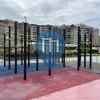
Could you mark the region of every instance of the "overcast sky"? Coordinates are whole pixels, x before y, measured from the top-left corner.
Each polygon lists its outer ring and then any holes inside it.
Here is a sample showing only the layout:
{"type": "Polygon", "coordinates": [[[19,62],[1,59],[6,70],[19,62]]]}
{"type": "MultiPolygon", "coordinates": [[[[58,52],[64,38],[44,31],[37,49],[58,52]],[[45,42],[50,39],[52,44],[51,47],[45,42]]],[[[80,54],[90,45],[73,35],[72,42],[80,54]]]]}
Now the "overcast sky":
{"type": "Polygon", "coordinates": [[[100,29],[100,0],[0,0],[0,19],[10,19],[18,21],[24,21],[24,16],[26,16],[27,20],[29,23],[38,24],[53,24],[57,25],[66,24],[78,24],[82,23],[96,27],[100,29]]]}

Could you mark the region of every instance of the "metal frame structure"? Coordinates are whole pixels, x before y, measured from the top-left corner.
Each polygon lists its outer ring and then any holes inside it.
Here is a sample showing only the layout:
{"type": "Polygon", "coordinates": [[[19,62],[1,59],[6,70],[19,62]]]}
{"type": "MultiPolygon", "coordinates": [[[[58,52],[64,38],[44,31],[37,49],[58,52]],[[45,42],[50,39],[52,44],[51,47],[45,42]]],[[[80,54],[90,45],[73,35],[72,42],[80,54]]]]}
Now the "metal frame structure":
{"type": "MultiPolygon", "coordinates": [[[[24,23],[24,34],[22,34],[20,35],[21,39],[20,38],[21,43],[21,47],[20,45],[21,51],[21,65],[23,65],[24,75],[24,79],[26,82],[27,78],[27,67],[30,68],[30,58],[31,60],[30,53],[30,46],[31,38],[30,27],[28,27],[28,23],[24,23]],[[28,58],[28,63],[27,64],[27,60],[28,58]],[[28,53],[28,57],[27,56],[28,53]],[[28,52],[27,51],[28,49],[28,52]]],[[[84,41],[82,45],[81,38],[81,27],[78,27],[78,54],[77,65],[77,69],[79,72],[81,65],[81,47],[83,44],[84,48],[84,68],[86,68],[86,41],[87,43],[86,38],[86,34],[84,34],[84,41]]],[[[14,40],[15,47],[14,45],[15,53],[15,74],[17,74],[17,70],[18,64],[17,65],[18,55],[18,50],[17,52],[18,46],[17,42],[18,38],[18,33],[17,35],[18,31],[17,33],[18,24],[19,23],[15,22],[15,35],[14,33],[15,37],[14,35],[15,42],[14,40]]],[[[12,49],[11,44],[11,26],[9,26],[9,37],[8,41],[9,39],[8,52],[9,57],[8,62],[8,69],[10,72],[11,68],[11,47],[12,49]]],[[[90,38],[89,42],[90,50],[90,70],[92,67],[92,37],[91,28],[89,31],[90,36],[89,34],[90,38]]],[[[6,40],[6,35],[4,32],[4,67],[6,67],[6,47],[7,49],[6,40]]],[[[49,61],[48,74],[50,77],[52,73],[50,72],[52,71],[51,66],[51,52],[49,52],[49,59],[50,57],[49,61]]],[[[39,55],[37,51],[36,52],[36,71],[39,71],[39,55]]],[[[66,53],[65,55],[65,50],[64,48],[64,53],[62,55],[62,59],[63,67],[65,67],[66,66],[65,61],[66,53]]],[[[63,30],[64,40],[66,40],[66,33],[65,29],[63,30]]],[[[39,26],[37,26],[37,38],[39,34],[39,26]]],[[[51,27],[49,27],[49,31],[51,31],[51,27]]],[[[55,60],[54,56],[53,59],[54,60],[55,60]]],[[[64,47],[65,49],[65,44],[64,47]]]]}
{"type": "Polygon", "coordinates": [[[79,72],[81,65],[81,49],[83,46],[84,50],[84,68],[86,68],[86,51],[87,43],[89,48],[90,46],[90,53],[89,51],[90,55],[89,58],[90,56],[89,65],[90,70],[92,67],[92,33],[91,29],[92,31],[91,27],[90,29],[83,28],[84,32],[84,41],[81,41],[81,30],[82,30],[80,26],[78,28],[78,58],[77,62],[78,60],[77,65],[77,69],[79,72]],[[86,35],[89,34],[89,41],[87,41],[87,39],[86,35]]]}
{"type": "Polygon", "coordinates": [[[9,61],[8,61],[9,63],[8,67],[9,65],[8,69],[11,70],[11,66],[10,68],[11,64],[11,61],[10,63],[11,57],[11,53],[10,55],[11,51],[11,27],[9,25],[9,48],[8,46],[9,50],[9,61]]]}
{"type": "Polygon", "coordinates": [[[15,74],[17,74],[17,22],[15,22],[15,74]]]}

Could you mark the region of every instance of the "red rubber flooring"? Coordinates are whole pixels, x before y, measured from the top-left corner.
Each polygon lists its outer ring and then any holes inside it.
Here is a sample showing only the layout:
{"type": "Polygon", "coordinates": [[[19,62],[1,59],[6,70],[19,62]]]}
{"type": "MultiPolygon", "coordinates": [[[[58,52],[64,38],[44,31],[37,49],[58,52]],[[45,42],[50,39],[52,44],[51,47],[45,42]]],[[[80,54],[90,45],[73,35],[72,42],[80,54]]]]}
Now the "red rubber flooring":
{"type": "Polygon", "coordinates": [[[35,98],[41,96],[57,91],[65,89],[78,85],[85,83],[90,82],[92,81],[100,78],[100,75],[98,74],[93,73],[85,71],[80,70],[80,71],[75,70],[77,69],[71,68],[64,68],[60,69],[56,69],[52,71],[52,76],[50,79],[47,75],[47,71],[42,72],[30,73],[27,75],[28,82],[27,83],[23,83],[23,75],[18,75],[12,76],[1,78],[0,79],[0,100],[27,100],[35,98]]]}
{"type": "Polygon", "coordinates": [[[76,86],[66,89],[52,93],[48,94],[38,98],[30,99],[33,100],[100,100],[100,79],[96,80],[86,83],[76,86]]]}

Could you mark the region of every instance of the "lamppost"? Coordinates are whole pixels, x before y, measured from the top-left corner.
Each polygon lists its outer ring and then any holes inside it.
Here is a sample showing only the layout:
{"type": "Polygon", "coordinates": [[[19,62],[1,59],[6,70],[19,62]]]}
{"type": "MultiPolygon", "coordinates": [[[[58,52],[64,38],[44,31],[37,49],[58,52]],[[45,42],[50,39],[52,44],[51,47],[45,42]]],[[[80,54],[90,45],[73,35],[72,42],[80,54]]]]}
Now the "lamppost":
{"type": "Polygon", "coordinates": [[[27,22],[26,16],[25,15],[24,17],[26,24],[27,22]]]}

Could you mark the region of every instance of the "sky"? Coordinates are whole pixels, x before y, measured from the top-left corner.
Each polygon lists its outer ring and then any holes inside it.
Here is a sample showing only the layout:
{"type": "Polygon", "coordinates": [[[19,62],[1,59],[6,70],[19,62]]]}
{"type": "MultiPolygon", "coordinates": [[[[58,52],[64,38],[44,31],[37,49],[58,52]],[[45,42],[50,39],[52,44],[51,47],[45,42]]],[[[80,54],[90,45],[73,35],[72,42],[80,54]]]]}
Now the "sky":
{"type": "Polygon", "coordinates": [[[47,24],[60,25],[64,24],[68,25],[75,24],[86,24],[100,29],[100,0],[0,0],[0,19],[10,19],[23,22],[24,20],[25,22],[24,16],[26,16],[27,22],[33,24],[47,24]]]}

